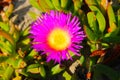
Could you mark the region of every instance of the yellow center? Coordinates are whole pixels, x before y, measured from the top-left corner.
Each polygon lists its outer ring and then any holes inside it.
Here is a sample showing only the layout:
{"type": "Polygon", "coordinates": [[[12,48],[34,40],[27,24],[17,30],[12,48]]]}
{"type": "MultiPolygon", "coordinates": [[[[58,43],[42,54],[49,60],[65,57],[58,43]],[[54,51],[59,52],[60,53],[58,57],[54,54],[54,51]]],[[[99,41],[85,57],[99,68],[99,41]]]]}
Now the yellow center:
{"type": "Polygon", "coordinates": [[[48,36],[48,45],[53,49],[57,50],[57,51],[61,50],[65,50],[70,44],[71,38],[70,40],[70,36],[67,31],[60,29],[54,29],[53,32],[52,30],[48,36]]]}

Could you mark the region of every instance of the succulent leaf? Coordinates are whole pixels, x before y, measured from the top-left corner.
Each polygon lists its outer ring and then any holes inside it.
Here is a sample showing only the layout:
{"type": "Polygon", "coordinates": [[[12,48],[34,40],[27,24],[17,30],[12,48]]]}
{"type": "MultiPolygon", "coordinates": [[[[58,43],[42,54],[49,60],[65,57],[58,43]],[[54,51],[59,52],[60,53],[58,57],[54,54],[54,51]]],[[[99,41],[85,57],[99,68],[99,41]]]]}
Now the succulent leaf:
{"type": "Polygon", "coordinates": [[[51,0],[56,10],[59,10],[57,11],[61,10],[60,1],[58,0],[51,0]]]}
{"type": "Polygon", "coordinates": [[[111,4],[109,4],[107,9],[107,13],[108,15],[110,28],[112,31],[111,32],[115,30],[116,28],[115,23],[116,25],[116,21],[114,12],[112,8],[111,4]]]}
{"type": "Polygon", "coordinates": [[[102,32],[104,32],[106,26],[106,22],[104,17],[100,10],[95,6],[89,6],[90,9],[95,12],[96,17],[99,25],[99,30],[102,32]]]}

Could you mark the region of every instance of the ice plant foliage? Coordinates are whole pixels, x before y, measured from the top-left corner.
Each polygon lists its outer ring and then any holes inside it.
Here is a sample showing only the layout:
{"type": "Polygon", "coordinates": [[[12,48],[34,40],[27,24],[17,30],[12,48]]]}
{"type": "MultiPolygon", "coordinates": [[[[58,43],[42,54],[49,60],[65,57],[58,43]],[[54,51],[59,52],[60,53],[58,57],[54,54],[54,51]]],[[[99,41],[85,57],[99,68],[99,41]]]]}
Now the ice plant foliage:
{"type": "Polygon", "coordinates": [[[74,18],[71,14],[71,13],[66,14],[62,12],[54,11],[49,11],[51,12],[47,13],[44,14],[40,17],[34,22],[32,23],[30,33],[31,33],[31,37],[33,40],[33,45],[32,47],[38,51],[45,51],[41,54],[46,54],[47,56],[47,62],[51,61],[49,60],[54,60],[56,62],[60,63],[62,59],[63,60],[66,60],[70,58],[71,58],[70,53],[68,52],[72,51],[75,55],[79,55],[79,50],[83,47],[80,45],[85,36],[81,28],[79,20],[75,15],[74,18]]]}

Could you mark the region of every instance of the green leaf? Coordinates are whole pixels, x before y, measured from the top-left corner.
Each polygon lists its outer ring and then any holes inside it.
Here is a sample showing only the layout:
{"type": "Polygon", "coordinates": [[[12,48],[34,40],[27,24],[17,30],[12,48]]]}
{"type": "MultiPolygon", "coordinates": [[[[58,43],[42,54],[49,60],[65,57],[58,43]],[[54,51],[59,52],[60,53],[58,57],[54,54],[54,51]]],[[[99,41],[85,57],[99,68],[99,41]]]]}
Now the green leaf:
{"type": "Polygon", "coordinates": [[[0,22],[0,28],[6,31],[9,31],[9,27],[8,23],[2,22],[0,22]]]}
{"type": "Polygon", "coordinates": [[[54,9],[54,5],[52,4],[51,0],[44,0],[46,3],[50,8],[50,9],[54,9]]]}
{"type": "Polygon", "coordinates": [[[106,26],[106,22],[104,17],[100,10],[95,6],[89,6],[90,9],[95,12],[96,17],[99,25],[99,30],[102,32],[104,32],[106,26]]]}
{"type": "Polygon", "coordinates": [[[43,65],[42,64],[39,68],[40,75],[43,77],[46,77],[46,72],[43,65]]]}
{"type": "Polygon", "coordinates": [[[10,57],[7,56],[0,56],[0,63],[4,62],[10,57]]]}
{"type": "Polygon", "coordinates": [[[10,3],[6,11],[5,12],[6,16],[8,17],[12,14],[14,7],[12,3],[10,3]]]}
{"type": "Polygon", "coordinates": [[[82,6],[82,1],[84,0],[73,0],[74,6],[74,10],[77,11],[78,11],[81,6],[82,6]]]}
{"type": "MultiPolygon", "coordinates": [[[[105,37],[112,37],[117,36],[120,30],[120,27],[116,27],[116,29],[115,30],[111,32],[111,31],[105,34],[105,37]]],[[[112,26],[117,26],[115,24],[112,26]]],[[[113,29],[112,28],[112,30],[113,30],[113,29]]]]}
{"type": "Polygon", "coordinates": [[[32,64],[27,67],[27,72],[36,73],[40,73],[39,69],[40,65],[41,64],[32,64]]]}
{"type": "Polygon", "coordinates": [[[46,73],[43,65],[37,64],[32,64],[27,67],[27,72],[30,72],[34,74],[39,73],[40,73],[41,76],[44,77],[46,76],[46,73]]]}
{"type": "Polygon", "coordinates": [[[105,10],[107,9],[109,1],[107,0],[101,0],[100,5],[101,10],[104,10],[104,14],[106,11],[105,10]]]}
{"type": "Polygon", "coordinates": [[[8,33],[7,32],[0,29],[0,36],[2,36],[8,40],[13,46],[14,48],[15,46],[16,45],[14,40],[12,36],[8,33]]]}
{"type": "Polygon", "coordinates": [[[101,0],[85,0],[86,4],[90,6],[91,5],[98,5],[98,2],[99,4],[101,0]]]}
{"type": "Polygon", "coordinates": [[[95,80],[99,79],[97,78],[101,76],[100,75],[104,74],[105,75],[109,78],[111,79],[109,80],[119,80],[119,77],[118,72],[115,71],[111,68],[107,66],[99,64],[97,64],[94,69],[94,74],[96,75],[93,75],[93,79],[94,78],[93,80],[95,80]],[[95,78],[96,78],[97,79],[95,79],[95,78]]]}
{"type": "Polygon", "coordinates": [[[46,12],[52,9],[50,7],[48,4],[49,3],[45,3],[49,1],[41,0],[37,0],[37,1],[43,12],[46,12]]]}
{"type": "Polygon", "coordinates": [[[28,61],[34,58],[34,56],[38,54],[39,53],[34,50],[34,49],[28,54],[28,56],[24,57],[26,58],[24,59],[28,61]]]}
{"type": "Polygon", "coordinates": [[[11,80],[22,80],[22,76],[16,76],[16,77],[11,80]]]}
{"type": "Polygon", "coordinates": [[[89,12],[87,15],[89,25],[92,30],[97,33],[99,32],[99,28],[97,24],[96,17],[94,13],[95,12],[89,12]]]}
{"type": "Polygon", "coordinates": [[[56,10],[60,10],[61,9],[60,2],[59,0],[51,0],[56,10]]]}
{"type": "Polygon", "coordinates": [[[63,76],[65,79],[66,80],[71,80],[71,78],[72,78],[70,74],[67,74],[69,73],[65,71],[63,74],[63,76]]]}
{"type": "Polygon", "coordinates": [[[81,54],[79,61],[80,61],[80,65],[82,65],[84,63],[85,59],[86,58],[82,55],[81,54]]]}
{"type": "Polygon", "coordinates": [[[0,41],[0,48],[3,53],[8,53],[6,54],[10,53],[14,52],[13,51],[12,47],[6,42],[3,42],[1,39],[0,41]]]}
{"type": "Polygon", "coordinates": [[[120,36],[113,36],[111,37],[105,37],[103,38],[103,42],[112,43],[120,43],[120,36]]]}
{"type": "Polygon", "coordinates": [[[10,57],[6,62],[14,68],[23,68],[27,65],[26,64],[21,58],[16,59],[12,57],[14,56],[8,56],[10,57]]]}
{"type": "Polygon", "coordinates": [[[21,31],[20,35],[23,36],[27,36],[29,34],[30,28],[31,27],[27,27],[22,31],[21,31]]]}
{"type": "Polygon", "coordinates": [[[31,11],[29,12],[28,13],[32,19],[36,20],[37,18],[37,14],[34,12],[31,11]]]}
{"type": "Polygon", "coordinates": [[[64,9],[66,9],[67,5],[69,0],[61,0],[61,7],[64,9]]]}
{"type": "Polygon", "coordinates": [[[97,36],[95,34],[91,29],[86,26],[84,26],[84,28],[87,38],[91,41],[96,41],[97,40],[97,36]]]}
{"type": "Polygon", "coordinates": [[[57,74],[64,70],[66,68],[61,68],[59,64],[58,64],[52,68],[51,71],[53,75],[57,74]]]}
{"type": "Polygon", "coordinates": [[[30,4],[34,7],[41,11],[42,11],[42,10],[37,1],[33,0],[29,0],[30,4]]]}
{"type": "Polygon", "coordinates": [[[108,15],[110,28],[113,32],[116,28],[117,27],[113,25],[116,24],[116,21],[114,12],[110,3],[109,5],[108,3],[107,12],[108,15]]]}
{"type": "Polygon", "coordinates": [[[15,30],[12,36],[13,36],[13,37],[16,43],[19,39],[20,37],[19,31],[15,30]]]}
{"type": "Polygon", "coordinates": [[[11,80],[11,79],[13,75],[14,69],[10,66],[8,66],[4,73],[2,74],[4,74],[3,77],[4,80],[11,80]]]}
{"type": "Polygon", "coordinates": [[[26,64],[23,60],[19,58],[20,59],[16,59],[13,64],[13,67],[16,68],[23,68],[27,65],[26,64]]]}
{"type": "Polygon", "coordinates": [[[120,8],[117,12],[117,26],[120,27],[120,8]]]}

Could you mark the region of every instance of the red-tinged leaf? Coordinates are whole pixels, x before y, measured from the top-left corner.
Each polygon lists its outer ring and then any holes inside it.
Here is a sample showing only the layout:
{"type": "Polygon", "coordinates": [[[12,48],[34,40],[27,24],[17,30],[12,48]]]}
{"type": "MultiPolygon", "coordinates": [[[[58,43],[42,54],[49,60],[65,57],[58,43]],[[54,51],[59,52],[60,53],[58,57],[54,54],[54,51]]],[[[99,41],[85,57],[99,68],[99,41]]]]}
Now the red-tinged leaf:
{"type": "Polygon", "coordinates": [[[106,52],[104,51],[106,50],[96,50],[92,52],[90,56],[92,57],[95,56],[104,56],[106,52]]]}
{"type": "MultiPolygon", "coordinates": [[[[39,5],[43,12],[47,12],[47,11],[51,10],[50,5],[49,7],[48,2],[47,4],[45,0],[37,0],[37,2],[39,5]]],[[[51,5],[52,5],[52,4],[51,3],[51,5]]]]}
{"type": "Polygon", "coordinates": [[[108,0],[101,0],[101,5],[104,9],[105,11],[108,5],[108,0]]]}
{"type": "Polygon", "coordinates": [[[41,11],[42,11],[42,10],[38,3],[36,2],[38,1],[33,0],[29,0],[30,4],[34,7],[41,11]]]}
{"type": "Polygon", "coordinates": [[[116,21],[114,12],[110,3],[109,5],[108,3],[107,12],[109,20],[109,24],[111,31],[114,31],[116,28],[115,24],[116,26],[116,21]]]}
{"type": "Polygon", "coordinates": [[[0,36],[3,36],[5,38],[15,47],[15,42],[12,36],[8,33],[0,29],[0,36]]]}

